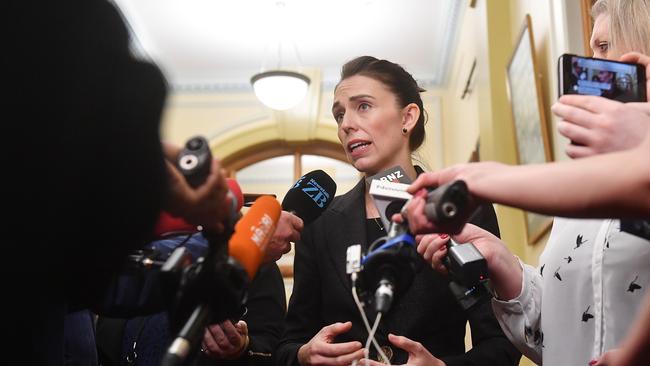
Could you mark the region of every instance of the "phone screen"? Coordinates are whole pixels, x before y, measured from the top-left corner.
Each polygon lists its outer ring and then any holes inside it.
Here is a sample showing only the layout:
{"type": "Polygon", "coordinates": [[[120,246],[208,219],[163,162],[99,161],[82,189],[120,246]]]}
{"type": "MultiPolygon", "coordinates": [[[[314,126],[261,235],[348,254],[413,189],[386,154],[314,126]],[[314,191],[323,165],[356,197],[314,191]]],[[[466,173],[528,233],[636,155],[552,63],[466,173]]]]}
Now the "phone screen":
{"type": "Polygon", "coordinates": [[[594,95],[625,102],[646,102],[645,70],[638,65],[606,60],[569,55],[563,55],[561,63],[561,81],[560,90],[561,94],[571,94],[594,95]]]}

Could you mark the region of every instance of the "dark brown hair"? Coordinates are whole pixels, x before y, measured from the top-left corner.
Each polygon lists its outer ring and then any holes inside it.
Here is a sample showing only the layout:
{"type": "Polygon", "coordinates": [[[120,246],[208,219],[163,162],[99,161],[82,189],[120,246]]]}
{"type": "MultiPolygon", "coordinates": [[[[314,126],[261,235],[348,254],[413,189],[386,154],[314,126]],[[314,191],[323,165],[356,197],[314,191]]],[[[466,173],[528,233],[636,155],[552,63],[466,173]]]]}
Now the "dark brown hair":
{"type": "Polygon", "coordinates": [[[371,56],[360,56],[344,64],[341,71],[341,81],[356,75],[366,76],[374,79],[386,85],[392,93],[396,95],[399,106],[404,107],[411,103],[415,103],[419,108],[421,112],[419,117],[409,137],[409,147],[410,151],[414,151],[421,146],[425,137],[425,125],[427,117],[420,94],[426,90],[419,87],[412,75],[399,65],[386,60],[380,60],[371,56]]]}

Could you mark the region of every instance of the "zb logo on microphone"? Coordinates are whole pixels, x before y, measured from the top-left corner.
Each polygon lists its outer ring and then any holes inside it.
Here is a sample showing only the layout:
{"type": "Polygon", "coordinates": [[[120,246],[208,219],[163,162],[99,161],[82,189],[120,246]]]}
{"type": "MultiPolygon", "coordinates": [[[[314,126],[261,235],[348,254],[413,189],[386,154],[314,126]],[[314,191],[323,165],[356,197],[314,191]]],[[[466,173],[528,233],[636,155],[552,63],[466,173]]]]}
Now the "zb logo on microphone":
{"type": "MultiPolygon", "coordinates": [[[[309,179],[307,183],[301,187],[301,190],[315,202],[318,207],[323,208],[329,199],[331,195],[324,189],[313,179],[309,179]]],[[[297,188],[301,186],[303,179],[299,179],[293,188],[297,188]]]]}

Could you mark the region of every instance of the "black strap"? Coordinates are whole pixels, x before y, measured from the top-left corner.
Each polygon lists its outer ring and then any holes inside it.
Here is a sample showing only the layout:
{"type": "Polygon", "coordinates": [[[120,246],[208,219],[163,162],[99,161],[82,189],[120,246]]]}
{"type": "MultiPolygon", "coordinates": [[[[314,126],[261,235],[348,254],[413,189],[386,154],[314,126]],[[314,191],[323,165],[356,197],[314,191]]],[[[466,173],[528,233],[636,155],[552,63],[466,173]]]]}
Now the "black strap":
{"type": "Polygon", "coordinates": [[[136,350],[137,346],[139,340],[145,325],[150,317],[140,317],[139,320],[138,330],[135,338],[132,343],[132,347],[130,351],[128,351],[125,357],[126,361],[128,365],[135,365],[138,357],[136,350]]]}

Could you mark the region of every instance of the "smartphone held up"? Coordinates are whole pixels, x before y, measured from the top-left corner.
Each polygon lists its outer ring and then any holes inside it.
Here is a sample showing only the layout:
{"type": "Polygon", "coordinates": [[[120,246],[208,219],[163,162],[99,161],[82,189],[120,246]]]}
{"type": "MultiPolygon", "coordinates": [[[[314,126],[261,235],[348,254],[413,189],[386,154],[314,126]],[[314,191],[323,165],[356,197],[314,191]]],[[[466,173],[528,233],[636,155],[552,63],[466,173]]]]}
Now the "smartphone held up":
{"type": "Polygon", "coordinates": [[[558,63],[559,95],[570,94],[595,95],[622,102],[647,102],[645,66],[635,64],[580,56],[569,54],[563,54],[559,59],[558,63]]]}

